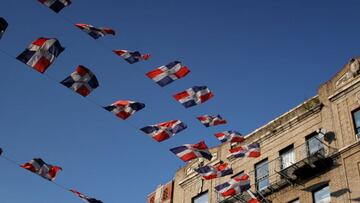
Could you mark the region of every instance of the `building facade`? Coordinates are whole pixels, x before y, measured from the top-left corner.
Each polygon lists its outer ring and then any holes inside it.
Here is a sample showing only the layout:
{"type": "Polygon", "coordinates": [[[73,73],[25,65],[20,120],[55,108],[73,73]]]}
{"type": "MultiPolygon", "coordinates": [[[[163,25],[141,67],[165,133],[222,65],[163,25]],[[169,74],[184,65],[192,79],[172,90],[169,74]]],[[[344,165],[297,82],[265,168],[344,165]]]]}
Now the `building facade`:
{"type": "Polygon", "coordinates": [[[174,182],[173,180],[163,185],[159,185],[155,191],[148,195],[147,199],[147,203],[172,203],[173,201],[173,190],[174,182]]]}
{"type": "Polygon", "coordinates": [[[210,149],[214,156],[211,161],[199,159],[191,162],[176,172],[173,186],[173,203],[224,203],[247,202],[253,194],[262,202],[285,203],[305,203],[318,202],[325,203],[329,202],[336,203],[360,202],[360,83],[359,58],[350,60],[332,79],[321,85],[316,96],[306,101],[265,125],[246,135],[246,141],[240,145],[256,142],[261,144],[261,156],[257,158],[227,159],[230,148],[234,147],[229,142],[210,149]],[[249,174],[251,181],[251,193],[245,192],[232,197],[224,198],[215,191],[214,187],[229,180],[233,177],[238,176],[244,173],[249,174]],[[203,180],[193,169],[206,164],[216,165],[222,161],[230,162],[234,171],[233,175],[210,180],[203,180]]]}

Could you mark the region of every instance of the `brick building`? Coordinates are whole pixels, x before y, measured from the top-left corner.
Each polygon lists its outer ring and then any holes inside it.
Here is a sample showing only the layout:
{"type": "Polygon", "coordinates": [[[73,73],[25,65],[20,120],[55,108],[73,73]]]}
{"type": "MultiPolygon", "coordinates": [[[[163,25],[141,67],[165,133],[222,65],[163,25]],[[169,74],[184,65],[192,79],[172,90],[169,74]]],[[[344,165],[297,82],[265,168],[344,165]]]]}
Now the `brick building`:
{"type": "Polygon", "coordinates": [[[173,186],[174,182],[172,181],[169,182],[163,185],[159,185],[155,191],[148,195],[147,202],[148,203],[172,203],[173,201],[173,186]]]}
{"type": "Polygon", "coordinates": [[[192,161],[176,172],[174,180],[173,203],[224,203],[247,202],[251,196],[246,192],[230,198],[224,198],[213,190],[215,186],[227,181],[232,177],[245,173],[249,174],[251,179],[251,190],[262,202],[285,203],[305,203],[318,202],[325,203],[330,202],[337,203],[360,202],[360,72],[358,59],[350,61],[331,79],[319,87],[317,95],[294,108],[247,135],[245,144],[257,141],[261,143],[262,156],[255,158],[250,158],[227,160],[228,150],[232,147],[229,142],[210,149],[214,156],[210,162],[200,159],[192,161]],[[234,170],[234,175],[210,180],[203,180],[193,169],[204,164],[217,164],[222,160],[229,162],[234,170]]]}

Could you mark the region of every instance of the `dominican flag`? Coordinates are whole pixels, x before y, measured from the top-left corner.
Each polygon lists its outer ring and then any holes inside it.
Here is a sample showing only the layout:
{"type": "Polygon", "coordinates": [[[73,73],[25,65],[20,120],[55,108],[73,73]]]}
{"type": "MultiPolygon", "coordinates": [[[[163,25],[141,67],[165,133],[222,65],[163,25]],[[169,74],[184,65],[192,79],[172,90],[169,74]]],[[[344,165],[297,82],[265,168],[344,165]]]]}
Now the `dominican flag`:
{"type": "Polygon", "coordinates": [[[205,102],[212,98],[214,96],[211,91],[206,87],[208,86],[195,86],[193,87],[188,89],[184,91],[174,95],[173,97],[179,102],[186,108],[188,108],[205,102]]]}
{"type": "Polygon", "coordinates": [[[218,139],[223,143],[228,141],[231,142],[243,142],[245,140],[244,136],[240,133],[236,131],[222,131],[224,132],[216,133],[215,135],[217,138],[218,139]]]}
{"type": "Polygon", "coordinates": [[[197,169],[195,169],[196,172],[202,176],[205,180],[209,180],[233,174],[233,170],[232,169],[227,163],[223,163],[216,166],[213,166],[209,165],[201,167],[197,169]]]}
{"type": "Polygon", "coordinates": [[[260,203],[260,202],[257,198],[253,198],[249,200],[248,199],[247,203],[260,203]]]}
{"type": "Polygon", "coordinates": [[[89,197],[81,193],[74,189],[69,190],[74,193],[76,195],[83,200],[88,203],[103,203],[103,202],[94,198],[89,197]]]}
{"type": "Polygon", "coordinates": [[[146,75],[155,82],[162,87],[166,86],[174,81],[184,77],[191,71],[187,67],[182,65],[180,61],[175,61],[163,66],[159,67],[147,73],[146,75]]]}
{"type": "Polygon", "coordinates": [[[4,18],[0,17],[0,39],[1,39],[6,30],[8,26],[8,24],[6,20],[4,18]]]}
{"type": "Polygon", "coordinates": [[[113,52],[119,56],[120,56],[130,64],[133,64],[137,62],[148,60],[150,58],[150,54],[141,54],[140,52],[136,51],[132,52],[127,50],[114,50],[113,52]]]}
{"type": "Polygon", "coordinates": [[[117,116],[118,117],[124,120],[131,116],[132,115],[136,112],[144,108],[145,106],[145,104],[138,102],[126,100],[120,100],[116,102],[103,108],[110,112],[111,112],[117,116]]]}
{"type": "Polygon", "coordinates": [[[58,172],[62,170],[62,168],[58,166],[53,166],[44,162],[41,158],[35,158],[29,162],[22,165],[21,166],[21,167],[39,175],[40,176],[50,181],[54,181],[56,177],[58,172]]]}
{"type": "Polygon", "coordinates": [[[200,158],[202,157],[208,160],[212,160],[212,156],[207,146],[204,141],[202,141],[196,144],[187,144],[177,147],[170,149],[171,153],[172,152],[181,159],[186,162],[196,158],[200,158]]]}
{"type": "Polygon", "coordinates": [[[255,158],[260,156],[261,154],[260,148],[260,144],[258,143],[253,143],[251,144],[242,146],[233,148],[229,150],[230,154],[229,153],[228,158],[232,157],[235,158],[251,157],[255,158]]]}
{"type": "Polygon", "coordinates": [[[38,0],[39,2],[48,7],[55,12],[58,13],[65,7],[70,5],[71,3],[71,1],[69,0],[38,0]]]}
{"type": "Polygon", "coordinates": [[[87,24],[82,24],[78,23],[80,24],[75,24],[75,26],[79,28],[83,31],[90,35],[92,38],[97,39],[100,37],[111,34],[111,35],[115,35],[115,31],[113,29],[107,28],[97,28],[91,25],[87,24]]]}
{"type": "Polygon", "coordinates": [[[219,115],[214,116],[210,115],[202,115],[204,116],[200,116],[196,118],[206,127],[221,125],[225,124],[228,122],[219,115]]]}
{"type": "Polygon", "coordinates": [[[248,175],[246,174],[240,177],[236,177],[227,182],[226,182],[215,187],[216,191],[220,193],[223,197],[233,196],[241,193],[246,190],[250,189],[250,179],[248,175]]]}
{"type": "Polygon", "coordinates": [[[17,59],[33,68],[39,72],[43,74],[46,70],[55,60],[61,53],[64,49],[56,38],[45,38],[41,37],[43,38],[38,38],[38,39],[28,46],[29,47],[18,56],[17,55],[17,59]]]}
{"type": "Polygon", "coordinates": [[[92,91],[98,87],[99,85],[98,81],[96,77],[90,70],[85,67],[81,65],[79,65],[73,73],[62,81],[60,83],[76,92],[81,95],[85,97],[89,95],[92,91]]]}
{"type": "Polygon", "coordinates": [[[154,139],[159,142],[161,142],[167,139],[168,139],[178,133],[187,128],[187,127],[182,121],[178,120],[172,120],[170,121],[161,123],[154,125],[147,126],[140,129],[142,131],[153,138],[154,139]]]}

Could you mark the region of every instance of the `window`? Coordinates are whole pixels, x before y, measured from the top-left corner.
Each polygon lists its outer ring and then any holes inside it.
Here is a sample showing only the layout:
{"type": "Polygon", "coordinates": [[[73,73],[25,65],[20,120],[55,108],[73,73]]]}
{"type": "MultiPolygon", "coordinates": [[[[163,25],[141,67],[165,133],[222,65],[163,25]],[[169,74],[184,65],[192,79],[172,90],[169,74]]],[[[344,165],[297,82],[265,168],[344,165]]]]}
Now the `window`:
{"type": "MultiPolygon", "coordinates": [[[[356,110],[352,112],[353,121],[355,130],[355,133],[358,134],[360,133],[360,109],[356,109],[356,110]]],[[[359,139],[358,137],[357,139],[359,139]]]]}
{"type": "Polygon", "coordinates": [[[155,195],[153,195],[154,196],[151,196],[150,200],[149,198],[149,203],[155,203],[155,195]]]}
{"type": "Polygon", "coordinates": [[[314,191],[313,192],[313,197],[314,203],[330,203],[331,201],[330,194],[330,190],[328,185],[327,185],[323,187],[321,187],[321,188],[314,191]]]}
{"type": "Polygon", "coordinates": [[[281,165],[281,169],[284,169],[290,166],[295,163],[295,156],[294,149],[293,145],[291,145],[287,147],[279,152],[280,153],[281,165]]]}
{"type": "Polygon", "coordinates": [[[300,203],[300,200],[298,199],[294,199],[296,200],[293,200],[287,203],[300,203]]]}
{"type": "Polygon", "coordinates": [[[255,170],[256,186],[258,191],[260,191],[266,188],[269,184],[269,180],[268,175],[269,177],[268,164],[268,160],[266,159],[260,162],[255,165],[255,170]]]}
{"type": "Polygon", "coordinates": [[[164,201],[168,199],[169,197],[169,189],[167,188],[165,188],[163,192],[162,201],[164,201]]]}
{"type": "Polygon", "coordinates": [[[321,141],[320,134],[319,134],[315,132],[306,137],[306,144],[307,142],[308,151],[309,155],[312,155],[318,152],[320,152],[321,149],[322,151],[324,147],[322,142],[321,141]]]}
{"type": "Polygon", "coordinates": [[[205,192],[200,194],[192,198],[192,203],[209,203],[208,198],[208,193],[207,191],[205,192]]]}

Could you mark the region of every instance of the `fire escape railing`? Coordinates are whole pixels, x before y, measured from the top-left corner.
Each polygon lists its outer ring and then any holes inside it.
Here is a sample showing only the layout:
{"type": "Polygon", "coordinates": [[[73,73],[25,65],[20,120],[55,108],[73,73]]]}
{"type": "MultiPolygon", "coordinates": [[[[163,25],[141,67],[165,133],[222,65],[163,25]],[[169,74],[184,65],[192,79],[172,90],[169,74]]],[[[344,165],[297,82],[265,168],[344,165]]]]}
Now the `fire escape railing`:
{"type": "MultiPolygon", "coordinates": [[[[315,136],[299,146],[293,148],[293,159],[284,160],[281,156],[267,163],[267,169],[265,168],[261,171],[262,177],[257,177],[259,170],[254,170],[248,173],[255,182],[251,185],[251,189],[253,192],[261,202],[268,203],[266,196],[275,193],[288,186],[293,185],[301,185],[306,181],[331,169],[334,164],[334,160],[332,155],[336,153],[337,149],[333,148],[322,141],[324,139],[315,136]]],[[[245,191],[244,193],[228,198],[221,198],[219,194],[218,203],[245,203],[251,198],[245,191]]]]}

